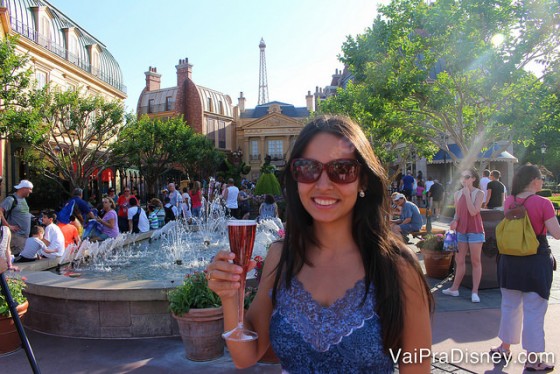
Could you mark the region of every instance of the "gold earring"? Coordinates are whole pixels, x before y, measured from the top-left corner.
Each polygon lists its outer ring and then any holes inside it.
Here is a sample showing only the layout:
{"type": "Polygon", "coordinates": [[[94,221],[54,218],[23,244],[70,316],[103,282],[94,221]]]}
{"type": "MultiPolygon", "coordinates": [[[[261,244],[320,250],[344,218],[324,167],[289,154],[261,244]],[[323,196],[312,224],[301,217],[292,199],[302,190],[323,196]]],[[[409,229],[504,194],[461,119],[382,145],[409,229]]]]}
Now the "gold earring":
{"type": "Polygon", "coordinates": [[[359,196],[362,198],[365,197],[365,192],[362,190],[360,190],[359,192],[359,196]]]}

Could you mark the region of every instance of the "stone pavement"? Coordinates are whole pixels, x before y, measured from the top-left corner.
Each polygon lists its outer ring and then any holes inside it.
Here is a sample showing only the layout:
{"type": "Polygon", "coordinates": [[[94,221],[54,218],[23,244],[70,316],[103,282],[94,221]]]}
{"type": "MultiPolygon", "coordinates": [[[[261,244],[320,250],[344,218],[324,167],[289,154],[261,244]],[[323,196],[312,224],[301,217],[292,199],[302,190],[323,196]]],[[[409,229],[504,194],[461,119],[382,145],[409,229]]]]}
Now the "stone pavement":
{"type": "MultiPolygon", "coordinates": [[[[180,338],[104,340],[64,338],[28,331],[28,336],[42,373],[93,373],[97,374],[134,373],[140,374],[161,373],[282,373],[279,365],[259,364],[249,369],[239,370],[235,369],[228,354],[217,360],[204,363],[193,362],[186,359],[180,338]]],[[[455,298],[441,294],[441,289],[449,287],[450,283],[440,284],[441,280],[428,278],[436,303],[436,309],[432,319],[433,344],[432,351],[436,356],[432,366],[432,373],[523,373],[523,365],[519,363],[511,363],[507,366],[486,362],[475,362],[478,355],[488,352],[489,348],[500,343],[497,334],[499,325],[501,296],[498,289],[488,289],[479,291],[481,303],[473,304],[470,300],[470,289],[460,288],[461,296],[455,298]]],[[[552,293],[545,323],[547,350],[555,355],[555,362],[560,358],[560,272],[555,272],[552,293]]],[[[0,373],[20,374],[32,372],[24,351],[20,350],[9,355],[0,356],[0,373]]],[[[551,246],[557,259],[560,259],[560,241],[550,239],[551,246]]],[[[521,359],[522,348],[518,344],[512,348],[514,359],[521,359]]],[[[435,226],[446,228],[446,222],[438,221],[435,226]]]]}

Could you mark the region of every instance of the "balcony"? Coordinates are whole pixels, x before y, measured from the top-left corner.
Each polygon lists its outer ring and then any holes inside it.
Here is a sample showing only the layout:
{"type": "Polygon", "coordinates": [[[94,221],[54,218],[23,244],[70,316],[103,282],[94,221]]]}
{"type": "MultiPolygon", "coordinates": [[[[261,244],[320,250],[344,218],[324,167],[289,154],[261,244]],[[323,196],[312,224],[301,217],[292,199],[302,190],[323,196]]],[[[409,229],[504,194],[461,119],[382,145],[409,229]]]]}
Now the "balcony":
{"type": "Polygon", "coordinates": [[[62,46],[58,45],[48,38],[14,18],[10,17],[11,28],[17,33],[26,38],[45,48],[51,52],[91,74],[122,92],[126,94],[127,90],[125,85],[120,82],[120,80],[110,75],[103,73],[98,68],[90,66],[90,63],[80,58],[72,53],[62,46]]]}

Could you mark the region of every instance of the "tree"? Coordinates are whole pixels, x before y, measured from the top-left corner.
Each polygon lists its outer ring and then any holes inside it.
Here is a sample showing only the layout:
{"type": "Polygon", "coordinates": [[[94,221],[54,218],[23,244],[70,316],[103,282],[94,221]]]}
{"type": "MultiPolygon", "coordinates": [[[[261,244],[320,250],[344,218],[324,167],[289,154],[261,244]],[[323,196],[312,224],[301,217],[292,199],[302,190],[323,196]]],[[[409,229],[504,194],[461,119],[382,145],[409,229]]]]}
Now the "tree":
{"type": "Polygon", "coordinates": [[[40,91],[36,91],[31,94],[33,104],[26,110],[29,116],[34,118],[34,126],[27,127],[24,123],[12,124],[13,133],[10,138],[26,141],[29,145],[26,151],[26,156],[34,168],[42,169],[46,177],[56,182],[64,189],[78,187],[84,188],[88,184],[88,180],[95,171],[99,173],[111,164],[111,154],[108,150],[109,145],[117,138],[123,126],[124,114],[124,108],[122,103],[118,101],[107,101],[100,96],[83,96],[77,91],[70,90],[63,92],[48,87],[40,91]],[[69,186],[65,185],[64,181],[68,182],[69,186]]]}
{"type": "Polygon", "coordinates": [[[175,169],[182,169],[184,173],[197,170],[203,174],[203,167],[212,170],[219,163],[220,157],[214,149],[211,143],[203,135],[195,133],[193,129],[185,123],[183,119],[179,116],[164,120],[145,116],[138,118],[130,116],[126,125],[119,137],[118,141],[113,144],[112,149],[119,160],[120,165],[127,167],[137,167],[146,180],[148,191],[151,195],[156,193],[158,178],[163,174],[175,169]],[[216,161],[213,167],[209,164],[216,161]]]}
{"type": "Polygon", "coordinates": [[[30,104],[29,91],[31,87],[31,80],[32,70],[28,66],[29,56],[16,53],[16,48],[18,40],[18,36],[5,35],[7,36],[0,41],[0,137],[4,138],[12,134],[17,134],[17,129],[21,127],[28,127],[36,125],[36,117],[34,112],[22,109],[29,108],[30,104]]]}
{"type": "MultiPolygon", "coordinates": [[[[417,145],[419,139],[430,141],[439,148],[448,150],[444,134],[460,147],[467,161],[474,161],[480,151],[499,141],[503,141],[503,147],[494,152],[499,153],[512,142],[531,143],[536,132],[540,131],[539,121],[541,114],[539,103],[542,98],[542,80],[558,68],[559,40],[558,21],[559,6],[556,0],[511,1],[441,0],[428,4],[422,0],[393,0],[389,5],[380,7],[378,17],[364,34],[348,38],[343,47],[342,61],[349,66],[355,77],[354,85],[348,95],[331,98],[321,108],[347,113],[361,121],[380,143],[394,143],[396,138],[417,145]],[[531,64],[538,64],[543,72],[538,75],[525,69],[531,64]]],[[[454,160],[458,161],[453,153],[448,152],[454,160]]]]}
{"type": "Polygon", "coordinates": [[[187,172],[192,176],[197,176],[201,181],[210,176],[214,175],[219,166],[223,163],[225,157],[223,153],[216,150],[212,141],[202,134],[197,133],[193,133],[187,144],[187,148],[185,149],[179,154],[180,158],[178,161],[187,172]]]}

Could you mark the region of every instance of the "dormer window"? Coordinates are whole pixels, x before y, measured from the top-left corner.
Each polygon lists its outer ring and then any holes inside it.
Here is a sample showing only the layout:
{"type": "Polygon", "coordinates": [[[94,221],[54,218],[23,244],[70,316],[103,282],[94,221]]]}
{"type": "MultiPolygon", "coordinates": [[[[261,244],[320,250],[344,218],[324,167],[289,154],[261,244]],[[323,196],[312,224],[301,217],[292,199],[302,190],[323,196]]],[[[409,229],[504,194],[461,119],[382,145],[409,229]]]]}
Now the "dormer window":
{"type": "Polygon", "coordinates": [[[79,57],[78,48],[78,39],[76,35],[72,34],[69,37],[69,60],[74,63],[78,62],[79,57]]]}
{"type": "Polygon", "coordinates": [[[224,106],[222,101],[219,101],[219,113],[220,115],[224,115],[224,106]]]}
{"type": "Polygon", "coordinates": [[[40,27],[39,36],[38,40],[39,44],[47,48],[49,48],[51,41],[51,24],[50,20],[46,15],[42,15],[40,19],[40,27]]]}
{"type": "Polygon", "coordinates": [[[94,48],[93,47],[91,54],[91,71],[93,75],[98,75],[99,69],[99,52],[94,48]]]}
{"type": "Polygon", "coordinates": [[[207,103],[208,109],[207,107],[208,112],[212,112],[214,111],[212,99],[209,97],[208,96],[207,103]]]}

